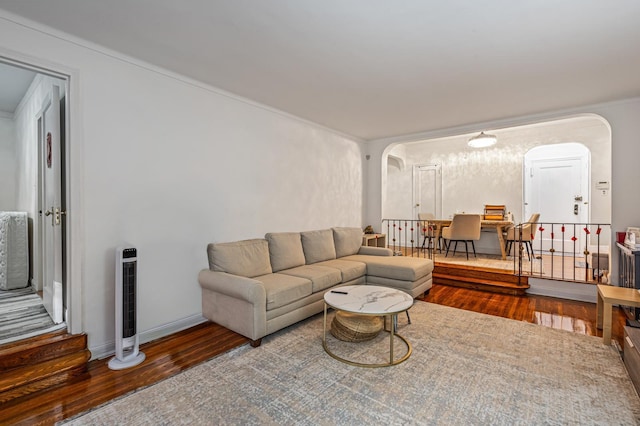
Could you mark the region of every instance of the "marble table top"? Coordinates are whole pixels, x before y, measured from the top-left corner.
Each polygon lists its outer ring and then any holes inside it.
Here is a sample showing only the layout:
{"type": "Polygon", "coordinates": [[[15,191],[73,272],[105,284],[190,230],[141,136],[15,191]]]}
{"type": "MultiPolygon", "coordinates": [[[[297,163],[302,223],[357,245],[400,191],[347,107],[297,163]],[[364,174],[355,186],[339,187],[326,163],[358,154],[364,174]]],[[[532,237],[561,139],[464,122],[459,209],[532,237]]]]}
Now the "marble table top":
{"type": "Polygon", "coordinates": [[[353,286],[344,286],[335,288],[325,293],[324,298],[325,302],[330,306],[336,309],[349,312],[362,314],[385,315],[397,313],[405,311],[413,305],[413,298],[408,294],[402,291],[387,287],[371,285],[355,285],[353,286]]]}

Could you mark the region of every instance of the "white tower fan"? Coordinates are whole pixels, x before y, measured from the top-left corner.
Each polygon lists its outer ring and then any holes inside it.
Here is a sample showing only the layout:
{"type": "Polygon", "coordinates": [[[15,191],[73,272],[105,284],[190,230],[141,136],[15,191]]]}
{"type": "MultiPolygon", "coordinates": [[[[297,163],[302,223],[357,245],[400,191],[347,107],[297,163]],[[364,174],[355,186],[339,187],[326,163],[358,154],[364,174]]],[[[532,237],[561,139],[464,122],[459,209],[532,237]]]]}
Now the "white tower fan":
{"type": "Polygon", "coordinates": [[[116,253],[115,312],[116,324],[115,357],[110,360],[108,365],[111,370],[120,370],[135,366],[145,361],[145,354],[139,351],[139,340],[136,329],[137,317],[137,248],[118,248],[116,253]]]}

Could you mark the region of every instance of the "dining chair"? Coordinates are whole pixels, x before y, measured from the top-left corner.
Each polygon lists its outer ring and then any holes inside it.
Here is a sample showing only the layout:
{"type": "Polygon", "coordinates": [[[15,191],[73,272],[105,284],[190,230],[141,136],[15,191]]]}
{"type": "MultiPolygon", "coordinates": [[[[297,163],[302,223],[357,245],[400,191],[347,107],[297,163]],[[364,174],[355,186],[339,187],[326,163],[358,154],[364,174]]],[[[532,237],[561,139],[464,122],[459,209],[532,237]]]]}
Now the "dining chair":
{"type": "Polygon", "coordinates": [[[523,242],[527,251],[529,261],[531,261],[531,256],[533,252],[532,240],[534,239],[538,226],[537,223],[540,217],[540,213],[533,213],[527,222],[520,226],[511,227],[507,229],[507,234],[505,240],[505,251],[509,253],[514,242],[519,241],[523,242]],[[522,232],[519,231],[521,227],[522,232]]]}
{"type": "MultiPolygon", "coordinates": [[[[429,221],[435,219],[435,215],[431,213],[418,213],[419,225],[421,234],[423,237],[421,248],[424,249],[431,247],[433,243],[432,241],[435,236],[435,225],[429,223],[429,221]],[[427,245],[427,241],[430,243],[427,245]]],[[[440,237],[437,243],[441,252],[441,245],[439,241],[443,239],[440,237]]]]}
{"type": "Polygon", "coordinates": [[[477,214],[456,214],[453,218],[450,226],[442,230],[442,237],[445,239],[446,251],[445,257],[447,257],[452,242],[455,242],[453,255],[455,255],[457,248],[457,244],[460,240],[465,243],[465,247],[467,259],[469,259],[468,242],[471,242],[475,258],[476,256],[474,241],[479,240],[481,235],[481,215],[477,214]]]}

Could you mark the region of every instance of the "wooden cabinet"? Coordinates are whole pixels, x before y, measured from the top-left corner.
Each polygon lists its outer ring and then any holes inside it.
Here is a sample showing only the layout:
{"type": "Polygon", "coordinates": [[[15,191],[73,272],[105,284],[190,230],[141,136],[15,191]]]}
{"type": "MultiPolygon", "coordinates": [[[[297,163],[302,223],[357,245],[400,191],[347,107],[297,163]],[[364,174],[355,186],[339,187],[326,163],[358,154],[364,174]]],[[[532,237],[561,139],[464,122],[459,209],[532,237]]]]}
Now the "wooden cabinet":
{"type": "Polygon", "coordinates": [[[387,246],[386,241],[386,234],[364,234],[363,236],[362,245],[365,246],[379,247],[383,247],[383,248],[387,246]]]}
{"type": "Polygon", "coordinates": [[[640,394],[640,328],[635,328],[627,326],[624,329],[624,340],[623,344],[624,350],[624,364],[635,387],[637,392],[640,394]]]}
{"type": "MultiPolygon", "coordinates": [[[[640,289],[640,250],[633,250],[620,243],[616,243],[620,254],[618,271],[619,273],[618,279],[620,288],[621,287],[640,289]]],[[[624,308],[628,315],[633,319],[640,320],[640,308],[624,308]]]]}

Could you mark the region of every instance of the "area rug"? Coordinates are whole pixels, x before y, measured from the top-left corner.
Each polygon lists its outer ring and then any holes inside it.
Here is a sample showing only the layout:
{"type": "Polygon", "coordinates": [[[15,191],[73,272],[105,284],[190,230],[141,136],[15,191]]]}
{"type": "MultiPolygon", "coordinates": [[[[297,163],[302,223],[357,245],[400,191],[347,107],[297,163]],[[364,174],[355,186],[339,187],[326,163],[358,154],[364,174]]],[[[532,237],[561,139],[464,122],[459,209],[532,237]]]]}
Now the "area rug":
{"type": "MultiPolygon", "coordinates": [[[[375,369],[350,366],[331,358],[322,348],[322,315],[318,315],[265,338],[260,347],[242,346],[153,386],[143,389],[68,421],[72,425],[128,424],[132,425],[181,424],[292,424],[311,425],[354,424],[499,425],[573,425],[596,424],[636,425],[640,423],[640,402],[617,351],[602,344],[602,339],[507,319],[417,301],[410,311],[412,323],[407,325],[406,317],[400,316],[398,330],[413,346],[413,353],[407,361],[397,366],[375,369]]],[[[358,343],[340,343],[329,335],[327,339],[333,350],[348,357],[374,361],[389,350],[388,334],[384,333],[373,341],[358,343]]],[[[402,356],[402,342],[396,339],[396,351],[402,356]]]]}
{"type": "Polygon", "coordinates": [[[23,289],[0,291],[0,345],[41,334],[57,330],[65,327],[64,324],[54,324],[44,307],[41,299],[38,295],[34,293],[32,287],[28,287],[23,289]]]}

